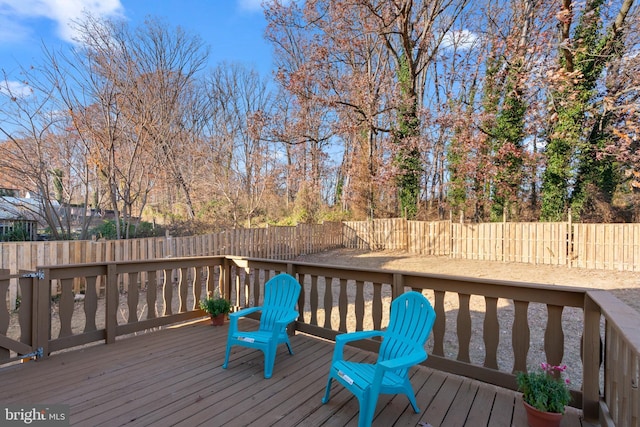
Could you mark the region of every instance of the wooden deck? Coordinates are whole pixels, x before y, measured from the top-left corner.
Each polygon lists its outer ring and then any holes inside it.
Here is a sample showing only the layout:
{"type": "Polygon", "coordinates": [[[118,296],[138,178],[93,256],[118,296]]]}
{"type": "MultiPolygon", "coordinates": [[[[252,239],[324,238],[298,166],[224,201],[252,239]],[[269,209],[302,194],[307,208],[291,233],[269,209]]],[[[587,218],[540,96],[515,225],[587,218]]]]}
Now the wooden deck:
{"type": "MultiPolygon", "coordinates": [[[[98,345],[54,355],[47,359],[0,369],[0,404],[70,404],[70,424],[85,426],[147,425],[220,426],[357,426],[358,401],[335,382],[331,401],[323,406],[321,402],[334,343],[301,334],[292,337],[293,356],[288,355],[284,346],[278,352],[273,377],[267,381],[263,377],[263,357],[261,352],[234,346],[228,370],[222,369],[227,327],[212,327],[204,321],[120,340],[112,345],[98,345]]],[[[422,413],[414,414],[405,396],[380,396],[373,426],[492,426],[526,426],[526,417],[517,393],[463,378],[420,367],[413,370],[412,382],[422,413]]],[[[563,421],[563,427],[589,425],[581,421],[578,411],[570,409],[563,421]]],[[[373,360],[375,355],[348,347],[346,351],[352,358],[373,360]]]]}

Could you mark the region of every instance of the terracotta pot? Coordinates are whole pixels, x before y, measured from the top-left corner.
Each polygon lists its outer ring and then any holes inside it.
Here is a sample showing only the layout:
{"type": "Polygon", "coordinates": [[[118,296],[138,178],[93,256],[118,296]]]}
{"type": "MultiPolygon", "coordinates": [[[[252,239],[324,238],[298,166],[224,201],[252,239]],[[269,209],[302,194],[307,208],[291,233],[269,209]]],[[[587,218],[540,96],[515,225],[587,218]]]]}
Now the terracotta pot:
{"type": "Polygon", "coordinates": [[[221,314],[216,316],[211,316],[211,324],[214,326],[224,326],[225,314],[221,314]]]}
{"type": "Polygon", "coordinates": [[[545,412],[537,409],[523,401],[524,406],[527,414],[528,423],[530,427],[559,427],[563,416],[563,414],[559,413],[545,412]]]}

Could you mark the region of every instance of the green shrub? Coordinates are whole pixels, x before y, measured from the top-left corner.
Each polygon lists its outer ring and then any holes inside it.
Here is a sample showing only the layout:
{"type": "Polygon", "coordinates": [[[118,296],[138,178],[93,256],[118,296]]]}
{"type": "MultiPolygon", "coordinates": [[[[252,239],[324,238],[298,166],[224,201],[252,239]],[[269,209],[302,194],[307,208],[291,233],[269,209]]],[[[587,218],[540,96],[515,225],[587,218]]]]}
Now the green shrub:
{"type": "MultiPolygon", "coordinates": [[[[142,221],[136,226],[135,224],[131,224],[129,228],[129,238],[137,238],[156,237],[164,235],[164,229],[148,222],[142,221]]],[[[89,234],[98,238],[104,238],[108,240],[112,240],[117,239],[117,234],[115,220],[104,220],[101,224],[93,228],[89,234]]],[[[121,220],[121,233],[122,237],[126,236],[125,224],[121,220]]]]}

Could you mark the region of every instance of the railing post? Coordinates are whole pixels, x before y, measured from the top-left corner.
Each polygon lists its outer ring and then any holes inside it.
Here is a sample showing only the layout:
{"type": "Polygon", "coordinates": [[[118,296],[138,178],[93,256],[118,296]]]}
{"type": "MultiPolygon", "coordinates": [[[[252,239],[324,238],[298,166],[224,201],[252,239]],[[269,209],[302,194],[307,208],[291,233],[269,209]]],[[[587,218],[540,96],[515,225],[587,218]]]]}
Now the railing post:
{"type": "Polygon", "coordinates": [[[221,289],[222,295],[226,298],[230,298],[232,289],[231,280],[231,268],[229,260],[225,256],[223,263],[220,267],[220,273],[219,288],[221,289]]]}
{"type": "Polygon", "coordinates": [[[51,286],[50,273],[50,269],[43,269],[42,274],[38,274],[33,277],[32,324],[32,349],[42,348],[42,357],[48,357],[49,353],[49,345],[51,325],[51,299],[50,292],[51,286]]]}
{"type": "Polygon", "coordinates": [[[584,323],[582,353],[583,363],[583,400],[582,405],[584,417],[589,420],[598,420],[599,416],[599,375],[601,359],[600,320],[601,315],[599,307],[592,299],[588,292],[584,299],[584,323]]]}
{"type": "Polygon", "coordinates": [[[295,266],[291,263],[287,263],[286,271],[287,273],[288,274],[294,277],[296,277],[296,270],[295,266]]]}
{"type": "Polygon", "coordinates": [[[119,303],[119,295],[117,279],[117,263],[109,263],[107,266],[106,291],[106,307],[105,314],[106,344],[114,343],[117,335],[117,311],[119,303]]]}
{"type": "Polygon", "coordinates": [[[398,273],[394,273],[393,275],[392,294],[392,299],[396,298],[404,293],[404,277],[402,274],[398,273]]]}
{"type": "MultiPolygon", "coordinates": [[[[287,263],[286,272],[295,278],[299,281],[300,280],[297,276],[296,268],[294,264],[290,263],[287,263]]],[[[295,335],[295,331],[297,330],[297,323],[295,321],[288,325],[287,330],[287,335],[291,336],[295,335]]],[[[298,298],[298,307],[301,307],[304,305],[304,292],[301,292],[298,298]]],[[[300,314],[299,315],[297,320],[302,318],[302,311],[304,311],[300,308],[298,310],[300,314]]],[[[300,284],[304,287],[304,282],[300,284]]],[[[262,285],[264,286],[264,282],[262,285]]],[[[266,284],[266,278],[265,281],[266,284]]]]}

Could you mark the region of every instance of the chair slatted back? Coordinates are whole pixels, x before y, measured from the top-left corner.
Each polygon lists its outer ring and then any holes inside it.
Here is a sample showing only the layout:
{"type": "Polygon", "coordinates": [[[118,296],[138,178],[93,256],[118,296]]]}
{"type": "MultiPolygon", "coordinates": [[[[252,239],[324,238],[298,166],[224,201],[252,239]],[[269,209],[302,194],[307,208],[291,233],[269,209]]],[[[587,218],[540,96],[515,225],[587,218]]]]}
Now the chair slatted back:
{"type": "Polygon", "coordinates": [[[424,347],[435,321],[435,312],[427,299],[421,294],[417,292],[408,292],[396,298],[391,304],[390,321],[383,337],[379,352],[378,361],[383,361],[411,354],[417,347],[424,347]]]}
{"type": "Polygon", "coordinates": [[[269,280],[265,285],[265,291],[262,312],[260,320],[260,330],[271,331],[274,327],[277,320],[281,319],[284,313],[288,313],[295,308],[297,302],[301,291],[301,286],[292,276],[285,274],[280,274],[269,280]]]}

